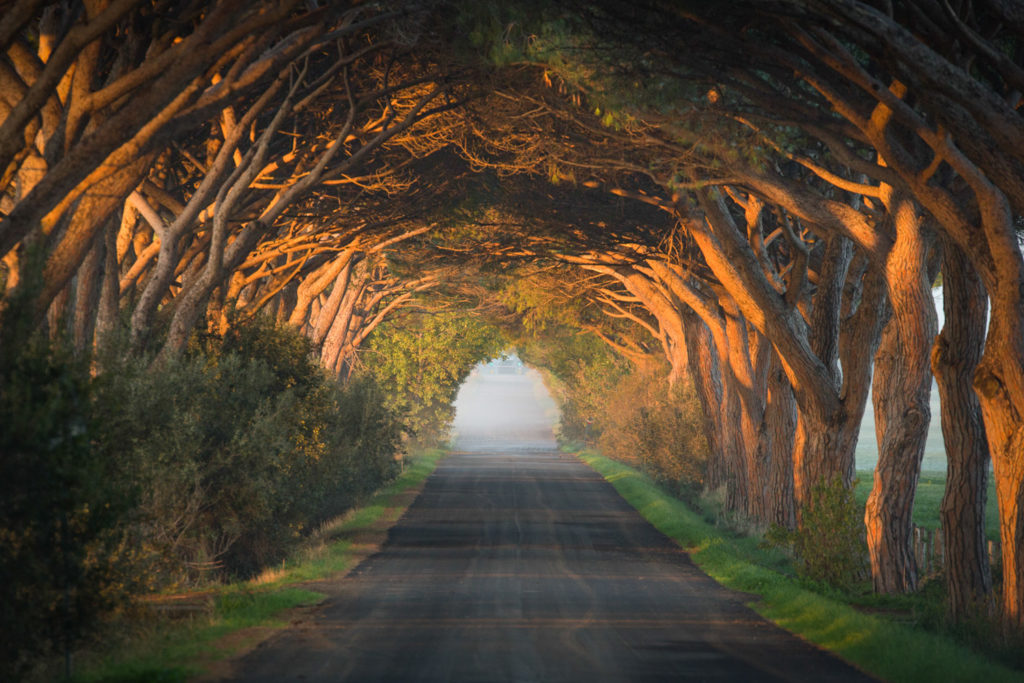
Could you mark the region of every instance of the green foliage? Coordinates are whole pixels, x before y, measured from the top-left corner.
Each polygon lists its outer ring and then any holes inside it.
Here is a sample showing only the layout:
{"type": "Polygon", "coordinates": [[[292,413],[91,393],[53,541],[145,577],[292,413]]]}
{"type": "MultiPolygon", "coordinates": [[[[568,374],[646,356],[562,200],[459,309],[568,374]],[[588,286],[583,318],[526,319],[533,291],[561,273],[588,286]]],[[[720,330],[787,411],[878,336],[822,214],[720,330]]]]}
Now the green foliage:
{"type": "Polygon", "coordinates": [[[682,495],[695,494],[702,486],[708,449],[703,430],[701,409],[691,385],[682,382],[675,389],[669,388],[664,368],[653,359],[650,368],[637,369],[617,355],[595,335],[580,334],[577,326],[584,312],[571,302],[564,305],[536,284],[520,281],[504,291],[504,300],[522,316],[523,323],[518,344],[520,357],[544,373],[560,409],[559,437],[560,441],[594,443],[608,456],[638,466],[682,495]]]}
{"type": "Polygon", "coordinates": [[[107,609],[119,603],[124,596],[119,558],[127,551],[117,523],[131,504],[130,496],[118,486],[115,470],[92,449],[91,438],[96,426],[91,407],[93,384],[88,363],[74,356],[64,339],[51,343],[38,332],[32,304],[41,284],[39,250],[29,249],[25,255],[22,283],[4,303],[0,325],[0,634],[0,680],[18,679],[36,658],[56,648],[70,649],[107,609]]]}
{"type": "Polygon", "coordinates": [[[554,311],[545,313],[535,306],[523,306],[524,324],[517,331],[515,341],[518,355],[527,364],[540,370],[559,407],[561,417],[558,428],[559,438],[562,442],[592,440],[601,434],[597,419],[606,411],[605,397],[628,372],[628,366],[594,335],[580,333],[571,323],[562,321],[575,319],[571,306],[556,306],[554,311]]]}
{"type": "Polygon", "coordinates": [[[404,421],[417,443],[430,445],[446,438],[454,412],[453,403],[462,382],[475,365],[500,353],[505,343],[497,329],[477,318],[450,312],[413,314],[384,324],[374,333],[369,346],[367,371],[384,389],[386,407],[404,416],[404,421]]]}
{"type": "Polygon", "coordinates": [[[285,555],[310,525],[347,508],[358,498],[392,476],[400,429],[373,383],[363,380],[344,387],[327,378],[316,365],[305,339],[295,332],[258,320],[252,327],[234,330],[222,343],[207,342],[205,350],[151,369],[139,361],[128,361],[103,376],[97,407],[104,426],[98,446],[123,467],[125,477],[140,494],[134,526],[139,548],[148,548],[153,587],[171,582],[193,583],[214,573],[247,575],[285,555]]]}
{"type": "Polygon", "coordinates": [[[865,576],[867,551],[861,509],[857,506],[852,489],[844,485],[840,479],[821,483],[812,488],[808,501],[801,510],[799,529],[791,532],[776,526],[769,533],[768,542],[777,545],[790,545],[797,561],[798,572],[809,580],[822,582],[837,588],[848,591],[865,576]]]}
{"type": "Polygon", "coordinates": [[[624,462],[640,465],[641,469],[677,493],[689,497],[695,496],[703,486],[708,447],[704,434],[701,409],[692,386],[684,382],[670,389],[661,373],[635,371],[616,383],[606,394],[598,424],[601,436],[596,443],[601,452],[624,462]]]}
{"type": "Polygon", "coordinates": [[[68,647],[92,625],[97,617],[120,598],[117,557],[125,549],[115,525],[129,501],[117,488],[109,465],[91,449],[92,418],[89,411],[92,387],[87,365],[74,359],[62,345],[49,345],[37,339],[27,339],[17,351],[0,355],[0,546],[0,629],[6,636],[0,640],[0,678],[13,679],[32,659],[54,647],[68,647]]]}
{"type": "Polygon", "coordinates": [[[187,621],[159,619],[156,624],[129,623],[124,619],[112,625],[119,637],[117,645],[107,652],[91,652],[73,681],[186,681],[200,672],[202,664],[234,654],[220,639],[242,628],[281,626],[281,610],[321,601],[324,595],[304,589],[306,582],[328,578],[350,567],[358,560],[360,551],[347,539],[352,535],[364,534],[378,525],[385,512],[396,519],[402,512],[397,496],[421,484],[433,471],[445,453],[434,451],[417,455],[394,482],[374,494],[365,504],[326,524],[303,545],[282,571],[274,570],[275,580],[267,581],[261,576],[254,580],[216,588],[208,612],[196,619],[187,621]]]}
{"type": "Polygon", "coordinates": [[[185,357],[153,367],[142,359],[107,359],[102,369],[65,351],[63,345],[30,337],[0,353],[0,539],[4,551],[0,556],[0,627],[11,636],[0,642],[0,676],[10,679],[54,647],[68,647],[100,618],[132,596],[164,588],[253,573],[289,554],[313,526],[340,514],[395,475],[402,428],[371,377],[342,386],[319,370],[303,336],[258,320],[251,327],[236,329],[223,340],[208,339],[185,357]]]}

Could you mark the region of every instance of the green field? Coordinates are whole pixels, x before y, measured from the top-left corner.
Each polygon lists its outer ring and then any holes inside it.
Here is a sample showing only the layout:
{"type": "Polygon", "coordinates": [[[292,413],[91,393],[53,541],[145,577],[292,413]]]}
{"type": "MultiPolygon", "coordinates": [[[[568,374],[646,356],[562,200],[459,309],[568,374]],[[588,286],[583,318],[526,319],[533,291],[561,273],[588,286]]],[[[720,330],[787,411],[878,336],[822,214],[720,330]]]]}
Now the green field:
{"type": "MultiPolygon", "coordinates": [[[[934,530],[940,527],[940,508],[945,486],[946,476],[945,472],[922,472],[919,482],[914,504],[913,521],[919,527],[934,530]]],[[[986,504],[986,533],[989,540],[998,540],[998,513],[994,485],[990,476],[986,504]]],[[[873,475],[871,471],[863,470],[857,472],[857,481],[854,493],[859,505],[864,506],[872,487],[873,475]]]]}

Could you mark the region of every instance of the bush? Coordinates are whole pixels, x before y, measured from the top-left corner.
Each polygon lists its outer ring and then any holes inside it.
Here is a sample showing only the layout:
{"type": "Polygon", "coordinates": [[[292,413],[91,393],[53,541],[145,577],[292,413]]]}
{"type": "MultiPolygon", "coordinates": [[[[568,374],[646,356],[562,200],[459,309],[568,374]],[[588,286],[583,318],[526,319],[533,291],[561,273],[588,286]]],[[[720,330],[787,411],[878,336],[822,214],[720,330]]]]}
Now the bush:
{"type": "Polygon", "coordinates": [[[373,490],[392,477],[401,426],[383,405],[383,396],[365,380],[343,387],[317,368],[305,339],[295,332],[258,320],[252,327],[233,331],[221,342],[209,339],[185,358],[152,369],[139,361],[128,361],[104,374],[97,406],[103,422],[100,447],[123,468],[124,477],[139,494],[132,529],[153,587],[193,583],[219,575],[249,575],[287,555],[309,527],[350,507],[358,497],[373,490]]]}
{"type": "Polygon", "coordinates": [[[793,532],[774,525],[766,538],[770,544],[790,547],[797,561],[797,571],[802,577],[848,591],[865,578],[867,567],[867,552],[864,526],[851,487],[846,487],[840,479],[817,484],[810,492],[808,501],[801,509],[799,528],[793,532]]]}
{"type": "Polygon", "coordinates": [[[68,649],[106,613],[139,593],[233,575],[249,575],[287,555],[308,529],[344,511],[394,476],[402,429],[374,381],[364,378],[343,386],[319,369],[302,335],[264,320],[232,331],[224,340],[206,338],[183,358],[153,367],[142,359],[106,357],[99,372],[88,358],[77,358],[61,344],[16,334],[18,318],[9,311],[0,356],[0,620],[0,680],[18,679],[38,658],[59,647],[68,649]]]}
{"type": "Polygon", "coordinates": [[[691,385],[682,383],[673,389],[667,388],[664,378],[646,373],[635,372],[623,378],[606,394],[603,408],[596,421],[601,433],[597,444],[602,453],[621,461],[638,465],[648,474],[677,493],[688,497],[697,493],[703,487],[705,466],[708,453],[699,404],[691,385]]]}
{"type": "Polygon", "coordinates": [[[129,503],[110,464],[92,449],[89,436],[94,432],[90,406],[92,387],[87,365],[74,359],[62,345],[50,345],[35,338],[0,355],[0,548],[0,629],[5,635],[0,641],[0,679],[17,679],[34,658],[56,648],[69,649],[77,638],[88,631],[97,618],[124,596],[120,557],[126,549],[119,526],[129,503]]]}

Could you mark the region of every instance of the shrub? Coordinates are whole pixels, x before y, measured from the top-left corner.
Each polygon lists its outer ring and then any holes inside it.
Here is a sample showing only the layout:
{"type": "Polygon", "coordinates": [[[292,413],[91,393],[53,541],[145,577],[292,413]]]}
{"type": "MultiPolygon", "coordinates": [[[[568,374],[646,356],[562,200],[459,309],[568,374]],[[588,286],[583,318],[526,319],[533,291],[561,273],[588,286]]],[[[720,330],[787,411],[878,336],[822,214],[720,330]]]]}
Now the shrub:
{"type": "Polygon", "coordinates": [[[770,544],[790,547],[797,561],[798,574],[808,579],[825,583],[842,590],[851,590],[857,582],[864,579],[867,566],[867,553],[864,526],[851,487],[846,487],[839,478],[829,482],[821,482],[811,489],[807,503],[801,509],[800,524],[797,530],[790,531],[774,525],[766,538],[770,544]]]}
{"type": "Polygon", "coordinates": [[[605,395],[604,407],[597,420],[600,431],[598,448],[608,456],[638,465],[647,473],[679,494],[691,496],[702,488],[707,457],[707,446],[696,396],[690,385],[682,383],[673,389],[667,388],[664,378],[647,373],[635,372],[624,377],[605,395]]]}
{"type": "Polygon", "coordinates": [[[104,424],[99,445],[111,460],[120,464],[124,478],[137,492],[138,503],[130,529],[152,587],[194,583],[220,575],[248,575],[288,554],[305,532],[324,519],[342,512],[393,476],[400,424],[384,406],[380,392],[365,379],[345,388],[321,371],[312,358],[307,341],[296,332],[259,320],[250,327],[232,331],[221,343],[209,337],[186,357],[153,368],[138,360],[124,362],[104,373],[96,409],[104,424]]]}
{"type": "Polygon", "coordinates": [[[376,384],[367,377],[343,386],[319,369],[302,335],[260,319],[222,339],[206,338],[184,357],[153,367],[143,359],[118,357],[112,348],[100,364],[76,357],[62,345],[30,335],[9,307],[0,357],[0,612],[0,679],[15,679],[55,647],[69,647],[103,615],[136,594],[228,575],[248,575],[285,556],[309,528],[341,513],[394,476],[402,428],[376,384]]]}
{"type": "Polygon", "coordinates": [[[74,359],[64,346],[31,339],[0,355],[0,548],[0,629],[5,635],[0,641],[0,679],[17,679],[34,658],[56,648],[69,649],[77,638],[88,631],[97,618],[124,596],[120,557],[126,551],[119,525],[129,503],[109,462],[93,449],[90,438],[95,431],[89,408],[93,387],[86,364],[74,359]]]}

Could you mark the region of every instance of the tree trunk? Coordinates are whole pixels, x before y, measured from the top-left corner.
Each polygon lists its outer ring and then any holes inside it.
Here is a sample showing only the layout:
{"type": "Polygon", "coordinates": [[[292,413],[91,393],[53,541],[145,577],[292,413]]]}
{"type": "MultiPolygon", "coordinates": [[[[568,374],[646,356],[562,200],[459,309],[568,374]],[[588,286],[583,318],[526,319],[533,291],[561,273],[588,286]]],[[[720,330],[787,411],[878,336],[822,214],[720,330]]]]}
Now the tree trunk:
{"type": "Polygon", "coordinates": [[[42,313],[74,275],[101,229],[123,203],[125,198],[140,181],[149,163],[149,156],[141,158],[122,168],[116,170],[86,191],[71,210],[72,214],[68,226],[48,257],[44,273],[44,286],[38,297],[36,309],[42,313]]]}
{"type": "Polygon", "coordinates": [[[936,319],[929,281],[927,263],[931,241],[922,230],[914,202],[903,200],[894,205],[892,214],[897,238],[884,264],[891,316],[883,332],[875,363],[873,394],[879,455],[874,475],[874,485],[864,512],[874,589],[880,593],[908,593],[917,589],[918,577],[912,542],[912,511],[930,420],[929,403],[932,379],[929,361],[929,350],[936,333],[936,319]]]}
{"type": "Polygon", "coordinates": [[[855,470],[855,439],[850,439],[848,433],[859,428],[859,423],[852,430],[850,422],[842,411],[832,415],[824,415],[798,408],[793,462],[794,478],[794,495],[798,511],[809,501],[811,490],[817,485],[839,480],[847,487],[852,487],[855,470]]]}
{"type": "Polygon", "coordinates": [[[101,232],[94,240],[75,276],[72,337],[75,350],[81,352],[91,346],[100,292],[100,281],[103,261],[104,237],[101,232]]]}
{"type": "Polygon", "coordinates": [[[716,470],[723,457],[723,443],[722,426],[716,415],[722,402],[722,386],[713,339],[707,325],[691,310],[684,308],[681,312],[685,328],[684,338],[688,348],[687,356],[690,376],[693,382],[701,408],[705,433],[709,451],[704,483],[707,488],[712,489],[718,484],[719,474],[716,470]]]}
{"type": "Polygon", "coordinates": [[[156,361],[161,362],[174,355],[178,354],[184,349],[190,335],[200,317],[204,313],[210,296],[216,288],[223,284],[225,278],[250,252],[260,236],[257,223],[244,228],[230,245],[228,257],[210,254],[206,264],[182,290],[175,299],[174,312],[166,341],[156,361]]]}
{"type": "Polygon", "coordinates": [[[105,240],[103,275],[100,298],[97,314],[95,336],[95,344],[97,348],[103,348],[110,342],[117,330],[119,306],[119,271],[116,251],[117,243],[118,221],[110,220],[104,232],[104,242],[105,240]]]}
{"type": "Polygon", "coordinates": [[[288,321],[292,325],[305,331],[307,324],[311,327],[315,318],[311,310],[313,301],[317,299],[326,288],[334,282],[337,289],[339,280],[343,285],[347,283],[348,275],[343,278],[339,278],[339,274],[350,269],[353,251],[346,250],[322,265],[298,284],[294,291],[295,303],[291,310],[288,321]]]}
{"type": "Polygon", "coordinates": [[[341,351],[348,336],[356,305],[365,287],[365,280],[360,280],[354,287],[351,283],[346,289],[342,301],[323,341],[321,352],[321,363],[325,368],[334,369],[341,355],[341,351]]]}
{"type": "Polygon", "coordinates": [[[778,356],[772,352],[767,383],[768,392],[765,421],[772,445],[769,455],[768,472],[767,521],[792,530],[796,525],[796,510],[794,494],[793,465],[793,450],[797,420],[795,399],[778,356]]]}
{"type": "Polygon", "coordinates": [[[996,300],[993,294],[993,309],[984,353],[974,380],[982,411],[992,464],[999,511],[1003,577],[1002,594],[1002,610],[1004,626],[1010,634],[1024,634],[1024,416],[1015,405],[1016,396],[1010,391],[1003,370],[1021,364],[1021,356],[1017,347],[1022,341],[1015,335],[1024,334],[1018,321],[1001,319],[996,300]]]}
{"type": "Polygon", "coordinates": [[[748,507],[747,496],[748,484],[741,419],[743,409],[741,400],[736,387],[737,383],[731,372],[727,358],[719,357],[719,366],[723,371],[723,398],[718,418],[722,425],[724,447],[722,465],[723,480],[726,496],[725,505],[728,510],[746,515],[748,507]]]}
{"type": "Polygon", "coordinates": [[[315,323],[311,326],[313,331],[311,337],[314,347],[323,345],[336,319],[344,298],[350,294],[350,286],[352,275],[352,259],[348,258],[344,261],[332,265],[331,271],[334,275],[332,290],[326,301],[318,312],[315,323]]]}
{"type": "Polygon", "coordinates": [[[985,511],[989,457],[979,402],[971,383],[984,347],[987,304],[987,295],[979,277],[962,251],[948,241],[944,244],[943,281],[945,324],[934,345],[931,360],[941,399],[941,421],[947,460],[946,488],[941,507],[942,531],[945,551],[944,560],[949,614],[954,621],[963,621],[991,608],[992,579],[986,550],[985,511]]]}

